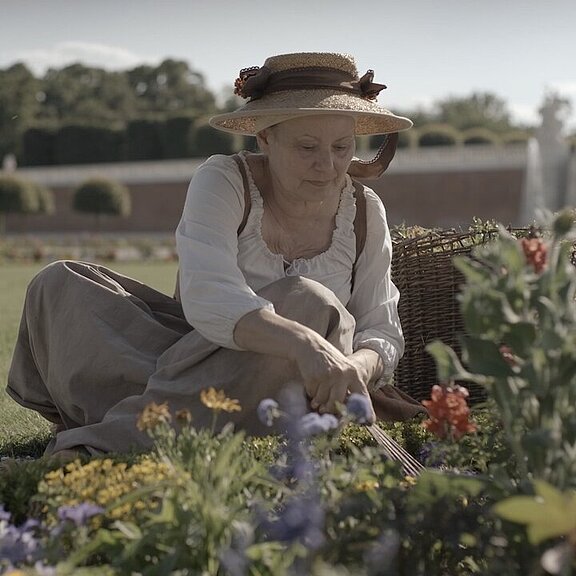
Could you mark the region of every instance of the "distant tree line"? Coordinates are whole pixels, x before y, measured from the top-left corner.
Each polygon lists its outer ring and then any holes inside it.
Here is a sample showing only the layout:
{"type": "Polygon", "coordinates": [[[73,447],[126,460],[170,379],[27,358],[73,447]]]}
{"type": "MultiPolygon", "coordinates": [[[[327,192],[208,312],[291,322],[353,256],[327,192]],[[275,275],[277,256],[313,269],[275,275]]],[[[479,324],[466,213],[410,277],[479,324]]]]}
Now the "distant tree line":
{"type": "Polygon", "coordinates": [[[57,164],[174,158],[205,155],[218,151],[226,152],[232,145],[232,138],[208,128],[206,119],[218,111],[214,95],[205,85],[202,75],[192,70],[187,62],[169,59],[156,66],[142,65],[130,70],[116,72],[75,64],[58,69],[49,69],[42,78],[36,77],[22,62],[0,70],[0,159],[10,153],[15,155],[20,165],[57,164]]]}
{"type": "MultiPolygon", "coordinates": [[[[168,59],[156,66],[144,65],[125,71],[114,72],[78,64],[49,70],[41,77],[36,77],[22,62],[0,70],[0,160],[7,154],[15,154],[19,165],[43,165],[181,158],[231,152],[239,147],[252,147],[252,143],[212,129],[207,124],[207,118],[216,113],[236,107],[239,102],[231,96],[222,108],[217,106],[215,95],[206,87],[203,75],[191,69],[188,62],[168,59]]],[[[402,113],[414,119],[416,131],[402,134],[401,146],[486,142],[510,133],[526,134],[528,127],[515,125],[504,101],[492,93],[475,93],[466,97],[452,97],[439,101],[431,111],[407,110],[402,113]],[[463,134],[470,133],[467,140],[463,134]]],[[[378,145],[376,137],[369,145],[378,145]]]]}

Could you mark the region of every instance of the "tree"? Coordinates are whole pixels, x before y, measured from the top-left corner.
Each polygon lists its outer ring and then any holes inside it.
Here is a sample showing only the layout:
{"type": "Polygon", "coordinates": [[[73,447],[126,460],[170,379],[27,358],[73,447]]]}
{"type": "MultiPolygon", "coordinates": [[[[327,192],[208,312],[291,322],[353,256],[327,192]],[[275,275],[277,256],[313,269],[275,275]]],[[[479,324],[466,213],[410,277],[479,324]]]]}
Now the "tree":
{"type": "Polygon", "coordinates": [[[436,106],[436,122],[446,123],[459,130],[482,127],[497,132],[508,132],[512,127],[510,115],[505,101],[494,94],[486,92],[477,92],[465,97],[450,97],[438,102],[436,106]]]}
{"type": "Polygon", "coordinates": [[[12,176],[0,176],[0,234],[3,235],[6,230],[6,215],[9,213],[19,213],[24,214],[37,212],[39,208],[39,201],[37,192],[33,184],[23,179],[12,176]]]}
{"type": "Polygon", "coordinates": [[[99,227],[103,216],[107,215],[120,216],[128,216],[131,212],[131,203],[130,194],[128,188],[122,184],[116,181],[103,178],[93,178],[84,182],[76,189],[73,199],[73,209],[76,211],[95,215],[99,227]]]}
{"type": "Polygon", "coordinates": [[[111,72],[77,63],[58,69],[49,69],[42,80],[42,102],[37,116],[38,120],[56,120],[61,123],[87,123],[98,126],[106,126],[114,122],[123,122],[135,114],[136,98],[130,86],[125,72],[111,72]]]}
{"type": "Polygon", "coordinates": [[[37,112],[39,104],[37,97],[39,86],[39,82],[24,64],[18,63],[6,69],[0,71],[0,161],[8,153],[18,154],[20,150],[20,139],[23,133],[31,124],[37,112]]]}
{"type": "Polygon", "coordinates": [[[138,113],[147,112],[156,112],[164,114],[184,111],[197,114],[214,112],[216,108],[214,96],[204,85],[204,79],[202,75],[192,70],[187,62],[170,59],[166,59],[158,66],[141,65],[127,72],[127,79],[132,91],[136,96],[136,108],[138,113]]]}

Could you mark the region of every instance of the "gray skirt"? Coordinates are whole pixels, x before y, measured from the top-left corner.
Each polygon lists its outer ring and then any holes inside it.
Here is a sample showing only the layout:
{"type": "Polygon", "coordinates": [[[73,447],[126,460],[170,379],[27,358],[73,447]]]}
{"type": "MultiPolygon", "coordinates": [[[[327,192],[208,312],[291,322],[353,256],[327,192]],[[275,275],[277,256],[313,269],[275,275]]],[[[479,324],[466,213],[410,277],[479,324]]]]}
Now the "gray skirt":
{"type": "MultiPolygon", "coordinates": [[[[167,402],[171,411],[186,409],[192,414],[192,424],[197,427],[211,426],[213,414],[200,402],[200,392],[209,386],[224,391],[228,397],[238,399],[242,410],[231,414],[219,414],[219,425],[228,421],[256,436],[270,431],[257,420],[256,407],[263,398],[276,398],[289,383],[297,383],[299,376],[295,363],[282,358],[246,351],[237,351],[219,347],[204,338],[187,323],[177,301],[135,280],[98,265],[71,261],[60,261],[47,266],[33,279],[28,288],[17,342],[8,379],[7,391],[15,401],[38,412],[57,426],[58,433],[47,449],[47,453],[83,447],[93,454],[131,451],[150,447],[150,438],[136,427],[137,417],[148,404],[167,402]]],[[[299,277],[279,280],[259,291],[259,295],[272,302],[278,314],[312,328],[346,355],[351,354],[355,320],[329,289],[314,281],[299,277]]]]}

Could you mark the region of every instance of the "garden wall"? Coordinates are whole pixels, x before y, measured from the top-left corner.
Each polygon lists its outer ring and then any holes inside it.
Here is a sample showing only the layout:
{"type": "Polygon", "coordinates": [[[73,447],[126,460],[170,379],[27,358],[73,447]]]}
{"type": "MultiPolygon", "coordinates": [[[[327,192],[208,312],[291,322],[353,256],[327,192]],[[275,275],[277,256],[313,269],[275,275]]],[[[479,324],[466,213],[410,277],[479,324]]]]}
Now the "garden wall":
{"type": "MultiPolygon", "coordinates": [[[[8,214],[6,230],[10,233],[33,233],[94,231],[113,232],[172,232],[177,224],[184,201],[188,183],[201,160],[188,159],[156,162],[141,162],[107,165],[38,167],[20,169],[15,173],[50,187],[55,195],[56,213],[50,216],[35,215],[27,216],[8,214]],[[94,175],[119,180],[129,187],[132,198],[132,213],[128,218],[105,217],[99,222],[93,216],[75,213],[71,209],[73,189],[86,179],[94,175]]],[[[519,224],[525,166],[525,150],[524,146],[507,148],[476,146],[466,148],[450,148],[430,150],[400,150],[390,169],[380,180],[367,183],[382,197],[387,208],[390,225],[399,224],[450,227],[469,224],[473,216],[500,221],[506,224],[519,224]]]]}

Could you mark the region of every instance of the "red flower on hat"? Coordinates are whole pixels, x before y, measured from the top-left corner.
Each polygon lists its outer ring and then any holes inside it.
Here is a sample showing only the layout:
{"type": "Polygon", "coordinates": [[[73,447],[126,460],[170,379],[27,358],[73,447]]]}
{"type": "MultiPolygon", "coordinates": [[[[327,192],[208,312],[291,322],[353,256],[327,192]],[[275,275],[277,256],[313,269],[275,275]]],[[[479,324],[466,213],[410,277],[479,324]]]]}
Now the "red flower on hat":
{"type": "Polygon", "coordinates": [[[527,263],[533,266],[535,272],[538,274],[542,272],[546,265],[547,257],[547,248],[544,242],[541,238],[521,238],[521,245],[525,255],[527,263]]]}
{"type": "Polygon", "coordinates": [[[470,410],[467,404],[468,390],[464,387],[457,385],[447,386],[433,385],[431,395],[431,400],[426,400],[421,403],[427,408],[430,418],[422,423],[425,428],[441,439],[450,438],[458,439],[465,434],[476,431],[477,427],[474,423],[469,421],[470,410]]]}

